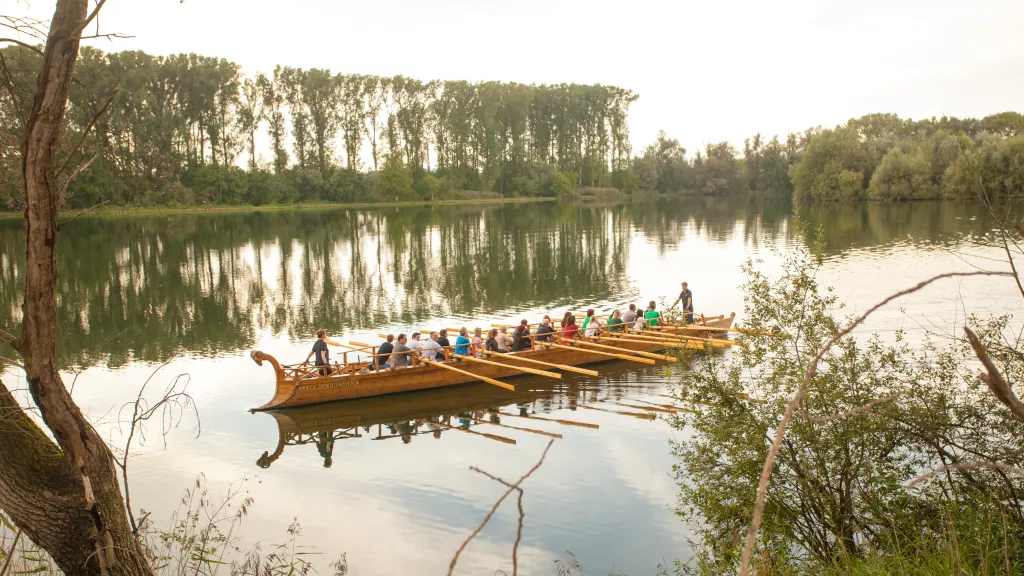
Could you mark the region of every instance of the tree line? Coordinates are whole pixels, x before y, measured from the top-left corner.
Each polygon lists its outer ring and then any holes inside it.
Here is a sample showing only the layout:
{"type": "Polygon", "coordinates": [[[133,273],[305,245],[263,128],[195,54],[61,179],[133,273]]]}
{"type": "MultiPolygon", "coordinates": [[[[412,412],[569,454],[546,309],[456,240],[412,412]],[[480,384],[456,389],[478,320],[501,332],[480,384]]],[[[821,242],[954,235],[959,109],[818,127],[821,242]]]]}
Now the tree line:
{"type": "MultiPolygon", "coordinates": [[[[612,172],[627,167],[631,153],[627,119],[629,106],[639,97],[627,89],[597,85],[528,85],[502,82],[422,81],[402,76],[386,77],[277,66],[270,74],[244,75],[237,64],[224,59],[190,54],[156,56],[137,51],[108,53],[83,47],[69,94],[67,130],[88,134],[76,160],[91,163],[68,188],[67,205],[78,208],[106,200],[116,204],[267,203],[305,201],[364,201],[444,197],[459,189],[493,191],[509,197],[554,194],[568,186],[609,186],[612,172]],[[271,158],[263,159],[257,142],[265,132],[271,158]]],[[[19,144],[40,55],[28,48],[15,46],[3,49],[4,73],[9,89],[0,94],[3,158],[11,159],[19,144]]],[[[18,168],[7,161],[0,165],[5,183],[2,193],[10,206],[18,204],[18,168]]]]}
{"type": "Polygon", "coordinates": [[[679,142],[663,133],[631,162],[631,169],[622,173],[617,185],[626,190],[651,190],[716,195],[762,192],[790,195],[797,201],[904,200],[945,198],[974,199],[979,177],[991,198],[1024,194],[1024,116],[1016,112],[1004,112],[980,119],[945,117],[915,121],[892,114],[869,114],[828,130],[818,127],[787,135],[784,142],[777,136],[767,141],[759,134],[745,140],[742,152],[726,142],[710,144],[690,158],[679,142]]]}

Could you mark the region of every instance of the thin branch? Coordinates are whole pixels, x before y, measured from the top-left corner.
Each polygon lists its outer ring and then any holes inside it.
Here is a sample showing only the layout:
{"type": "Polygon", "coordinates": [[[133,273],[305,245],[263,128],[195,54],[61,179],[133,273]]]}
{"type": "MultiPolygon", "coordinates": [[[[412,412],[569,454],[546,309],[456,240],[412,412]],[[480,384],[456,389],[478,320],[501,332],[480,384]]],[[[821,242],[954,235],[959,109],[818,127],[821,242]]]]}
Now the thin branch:
{"type": "Polygon", "coordinates": [[[12,348],[20,353],[20,349],[21,343],[20,339],[5,331],[0,330],[0,342],[8,343],[12,348]]]}
{"type": "Polygon", "coordinates": [[[953,464],[944,466],[937,470],[931,471],[912,480],[906,484],[906,487],[913,488],[928,479],[946,471],[951,471],[981,469],[990,469],[1024,476],[1024,471],[1006,464],[997,462],[977,461],[976,462],[953,464]]]}
{"type": "Polygon", "coordinates": [[[880,308],[899,298],[918,291],[940,279],[955,277],[990,276],[1011,276],[1006,272],[967,272],[965,273],[947,273],[934,276],[907,289],[894,293],[869,309],[844,329],[830,338],[812,360],[804,376],[803,381],[787,405],[786,410],[776,429],[775,438],[763,465],[756,497],[753,517],[747,535],[738,570],[738,576],[744,576],[749,572],[751,559],[764,512],[768,483],[788,425],[796,409],[800,406],[810,387],[816,374],[818,364],[833,345],[850,333],[869,316],[880,308]]]}
{"type": "MultiPolygon", "coordinates": [[[[86,128],[82,133],[79,139],[71,149],[64,160],[56,171],[57,174],[62,173],[75,153],[79,150],[87,136],[98,120],[105,112],[113,100],[120,91],[116,87],[101,107],[99,111],[94,114],[86,128]]],[[[64,186],[66,190],[67,185],[64,186]]]]}
{"type": "Polygon", "coordinates": [[[31,50],[41,55],[43,54],[42,50],[36,47],[26,43],[19,40],[8,38],[0,38],[0,42],[9,42],[23,47],[31,50]]]}
{"type": "Polygon", "coordinates": [[[964,330],[971,345],[986,371],[980,375],[981,380],[987,384],[993,395],[1013,413],[1019,419],[1024,420],[1024,403],[1018,398],[1002,375],[973,331],[965,325],[964,330]]]}
{"type": "Polygon", "coordinates": [[[85,30],[92,21],[97,17],[99,12],[107,0],[98,0],[96,5],[92,12],[88,15],[86,19],[82,25],[81,30],[85,30]]]}
{"type": "Polygon", "coordinates": [[[4,565],[2,569],[0,569],[0,576],[5,576],[10,568],[16,547],[21,536],[22,532],[20,528],[16,531],[10,551],[7,555],[4,565]]]}
{"type": "Polygon", "coordinates": [[[129,35],[121,33],[109,33],[105,34],[98,34],[87,36],[82,36],[78,37],[79,40],[96,39],[100,38],[113,39],[129,39],[136,37],[133,35],[129,35]]]}
{"type": "Polygon", "coordinates": [[[25,366],[20,363],[16,361],[0,355],[0,362],[5,362],[9,364],[25,370],[25,366]]]}
{"type": "MultiPolygon", "coordinates": [[[[450,563],[449,569],[447,574],[450,576],[453,572],[459,557],[467,546],[480,532],[489,521],[506,497],[513,491],[519,489],[519,486],[542,465],[549,450],[555,439],[551,439],[545,448],[538,462],[516,482],[510,485],[503,481],[500,481],[509,487],[503,495],[497,500],[492,508],[477,527],[467,538],[455,553],[450,563]]],[[[497,478],[489,474],[483,473],[486,475],[497,480],[497,478]]]]}
{"type": "Polygon", "coordinates": [[[58,229],[62,228],[66,226],[79,217],[87,213],[108,203],[110,200],[105,200],[90,207],[80,211],[64,222],[58,225],[58,229]]]}
{"type": "Polygon", "coordinates": [[[825,417],[810,418],[808,421],[814,423],[826,423],[842,419],[854,415],[869,411],[878,405],[896,400],[906,392],[898,392],[887,397],[876,399],[842,413],[825,417]]]}
{"type": "MultiPolygon", "coordinates": [[[[85,162],[78,166],[68,177],[58,194],[58,199],[60,203],[66,205],[66,193],[71,184],[76,180],[80,173],[87,169],[97,158],[99,154],[95,154],[85,162]]],[[[108,201],[105,201],[101,203],[102,205],[108,201]]],[[[58,228],[63,225],[59,225],[58,228]]]]}

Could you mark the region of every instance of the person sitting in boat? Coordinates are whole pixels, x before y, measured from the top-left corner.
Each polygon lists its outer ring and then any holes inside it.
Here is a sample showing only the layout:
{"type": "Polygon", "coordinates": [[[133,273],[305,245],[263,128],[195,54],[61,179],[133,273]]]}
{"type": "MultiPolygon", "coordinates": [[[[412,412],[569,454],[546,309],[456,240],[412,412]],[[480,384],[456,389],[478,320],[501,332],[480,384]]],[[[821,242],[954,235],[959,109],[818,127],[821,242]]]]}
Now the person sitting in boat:
{"type": "Polygon", "coordinates": [[[513,343],[512,337],[508,335],[506,326],[502,326],[496,338],[500,352],[505,353],[511,351],[513,343]]]}
{"type": "Polygon", "coordinates": [[[438,341],[439,337],[437,332],[431,331],[429,337],[422,345],[421,350],[421,354],[424,359],[431,360],[435,360],[438,354],[442,349],[442,348],[438,341]]]}
{"type": "Polygon", "coordinates": [[[536,332],[535,340],[539,342],[549,342],[550,336],[554,331],[551,325],[551,320],[549,316],[545,315],[536,332]]]}
{"type": "Polygon", "coordinates": [[[563,342],[570,342],[574,341],[578,338],[579,332],[575,316],[571,314],[567,314],[567,318],[563,324],[561,335],[563,342]]]}
{"type": "Polygon", "coordinates": [[[571,311],[566,311],[560,324],[560,328],[564,329],[565,326],[567,326],[569,319],[572,315],[571,311]]]}
{"type": "Polygon", "coordinates": [[[417,331],[411,334],[411,338],[407,344],[411,350],[416,351],[420,350],[422,347],[421,333],[417,331]]]}
{"type": "Polygon", "coordinates": [[[512,336],[513,343],[512,348],[513,351],[520,351],[532,349],[531,343],[530,332],[527,320],[523,319],[512,336]]]}
{"type": "Polygon", "coordinates": [[[472,339],[472,347],[471,354],[476,357],[480,357],[482,352],[484,349],[484,340],[482,336],[482,331],[480,327],[476,327],[474,330],[474,335],[472,339]]]}
{"type": "Polygon", "coordinates": [[[661,315],[656,309],[656,301],[650,301],[648,308],[644,315],[645,328],[652,328],[658,326],[661,315]]]}
{"type": "Polygon", "coordinates": [[[637,319],[637,309],[636,304],[631,303],[628,308],[628,309],[622,317],[623,323],[628,326],[633,324],[637,319]]]}
{"type": "Polygon", "coordinates": [[[584,320],[581,328],[586,337],[591,337],[598,336],[600,332],[600,324],[595,314],[595,309],[588,309],[586,318],[584,320]]]}
{"type": "Polygon", "coordinates": [[[394,335],[388,334],[385,342],[378,347],[377,356],[375,358],[378,370],[382,370],[391,366],[388,363],[389,359],[394,347],[394,335]]]}
{"type": "Polygon", "coordinates": [[[498,339],[499,334],[498,329],[492,329],[489,333],[489,337],[485,344],[485,350],[489,352],[507,354],[507,350],[501,348],[498,339]]]}
{"type": "Polygon", "coordinates": [[[327,343],[325,342],[326,332],[323,328],[316,331],[317,339],[304,363],[309,363],[310,358],[315,356],[314,364],[318,367],[319,375],[326,376],[330,374],[329,349],[327,343]]]}
{"type": "Polygon", "coordinates": [[[436,341],[439,345],[444,348],[449,348],[451,345],[449,340],[447,336],[447,329],[440,329],[439,336],[436,341]]]}
{"type": "Polygon", "coordinates": [[[407,345],[408,341],[407,337],[404,333],[399,335],[393,350],[389,361],[390,367],[394,368],[399,367],[406,367],[411,366],[412,362],[411,353],[411,348],[407,345]]]}
{"type": "Polygon", "coordinates": [[[622,332],[624,322],[621,314],[619,310],[614,310],[612,314],[607,323],[608,329],[610,333],[617,333],[622,332]]]}
{"type": "Polygon", "coordinates": [[[460,355],[464,356],[469,355],[469,350],[471,342],[468,336],[468,328],[462,327],[456,341],[454,350],[456,355],[460,355]]]}

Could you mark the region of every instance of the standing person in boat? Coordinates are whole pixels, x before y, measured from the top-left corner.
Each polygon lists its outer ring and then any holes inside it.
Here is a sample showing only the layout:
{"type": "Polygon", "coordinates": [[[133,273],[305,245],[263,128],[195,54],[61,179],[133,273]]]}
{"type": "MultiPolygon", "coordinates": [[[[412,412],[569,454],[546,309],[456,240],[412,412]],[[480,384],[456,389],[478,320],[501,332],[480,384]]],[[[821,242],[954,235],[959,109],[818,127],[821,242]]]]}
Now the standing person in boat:
{"type": "Polygon", "coordinates": [[[563,326],[561,333],[563,343],[568,343],[574,341],[578,338],[579,332],[575,316],[568,313],[566,322],[563,326]]]}
{"type": "Polygon", "coordinates": [[[624,322],[622,318],[621,314],[619,310],[615,310],[612,314],[607,323],[608,328],[610,333],[617,333],[622,332],[624,322]]]}
{"type": "Polygon", "coordinates": [[[692,294],[688,287],[688,282],[681,282],[681,291],[679,296],[668,309],[672,310],[677,304],[681,303],[686,319],[686,324],[693,324],[693,307],[692,294]]]}
{"type": "Polygon", "coordinates": [[[329,349],[325,341],[326,333],[325,329],[318,329],[316,332],[317,339],[304,363],[309,363],[310,358],[315,356],[314,364],[319,368],[319,375],[326,376],[330,374],[329,349]]]}
{"type": "Polygon", "coordinates": [[[647,311],[644,315],[644,320],[645,328],[652,328],[658,326],[661,315],[656,309],[656,301],[650,301],[647,311]]]}
{"type": "Polygon", "coordinates": [[[636,321],[637,317],[637,308],[635,304],[631,303],[628,308],[628,309],[622,317],[622,321],[628,326],[632,324],[636,321]]]}
{"type": "Polygon", "coordinates": [[[404,333],[399,335],[391,355],[389,363],[391,368],[411,366],[411,348],[407,345],[408,341],[407,337],[404,333]]]}
{"type": "Polygon", "coordinates": [[[551,320],[549,316],[545,315],[536,332],[535,340],[539,342],[549,342],[550,336],[554,331],[551,325],[551,320]]]}
{"type": "Polygon", "coordinates": [[[531,350],[531,343],[530,332],[527,320],[523,319],[513,335],[513,341],[512,350],[515,351],[531,350]]]}
{"type": "Polygon", "coordinates": [[[388,363],[389,359],[394,347],[394,335],[388,334],[386,337],[386,341],[378,347],[377,354],[375,359],[378,371],[390,367],[388,363]]]}
{"type": "Polygon", "coordinates": [[[496,353],[505,353],[508,351],[501,348],[498,339],[499,334],[498,329],[492,329],[489,333],[489,337],[486,341],[485,346],[485,351],[496,353]]]}
{"type": "Polygon", "coordinates": [[[469,355],[469,350],[471,342],[468,336],[468,328],[462,327],[456,341],[454,350],[456,355],[460,355],[464,356],[469,355]]]}
{"type": "Polygon", "coordinates": [[[480,327],[476,327],[474,330],[474,335],[472,339],[472,355],[476,357],[480,357],[482,352],[484,349],[484,341],[482,337],[482,331],[480,327]]]}
{"type": "Polygon", "coordinates": [[[436,341],[442,347],[448,349],[451,345],[449,340],[447,337],[447,329],[440,329],[439,336],[436,341]]]}
{"type": "Polygon", "coordinates": [[[586,318],[584,320],[581,329],[586,337],[593,337],[599,335],[600,331],[600,324],[595,314],[595,309],[588,309],[586,318]]]}
{"type": "Polygon", "coordinates": [[[421,351],[422,357],[429,360],[435,360],[438,354],[442,349],[442,348],[438,341],[439,337],[437,332],[431,332],[428,339],[422,344],[421,351]]]}
{"type": "Polygon", "coordinates": [[[506,353],[512,350],[513,338],[508,335],[506,326],[502,326],[499,333],[497,334],[496,338],[500,352],[506,353]]]}

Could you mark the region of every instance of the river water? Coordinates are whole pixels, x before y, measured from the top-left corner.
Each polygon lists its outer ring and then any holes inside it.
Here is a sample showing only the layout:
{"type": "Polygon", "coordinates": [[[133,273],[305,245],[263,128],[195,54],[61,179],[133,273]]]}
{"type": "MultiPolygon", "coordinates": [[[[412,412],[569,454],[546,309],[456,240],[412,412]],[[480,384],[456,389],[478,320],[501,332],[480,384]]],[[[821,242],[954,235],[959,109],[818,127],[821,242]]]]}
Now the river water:
{"type": "MultiPolygon", "coordinates": [[[[525,518],[518,553],[520,574],[554,574],[553,560],[575,555],[588,573],[654,574],[658,564],[690,556],[690,530],[672,513],[677,499],[668,444],[674,433],[666,422],[613,413],[660,402],[677,377],[664,367],[615,362],[598,365],[599,377],[568,374],[559,382],[536,377],[517,377],[515,394],[481,384],[269,414],[247,412],[271,398],[273,374],[249,360],[249,350],[260,349],[290,363],[304,359],[319,327],[339,341],[379,342],[378,334],[451,326],[481,326],[593,307],[603,310],[665,298],[671,303],[681,281],[689,281],[698,313],[743,315],[741,263],[752,257],[768,270],[805,238],[795,232],[790,202],[770,199],[690,199],[630,204],[535,204],[82,218],[61,232],[59,251],[60,363],[76,399],[116,445],[124,442],[116,423],[119,411],[160,364],[146,395],[155,396],[177,375],[186,374],[202,426],[189,413],[163,438],[156,420],[130,464],[133,507],[151,511],[154,523],[162,527],[200,473],[214,498],[242,477],[254,502],[240,529],[244,544],[284,542],[293,519],[301,524],[301,543],[323,554],[311,557],[321,573],[343,551],[355,575],[444,573],[453,554],[505,489],[469,468],[474,466],[513,481],[534,465],[550,438],[509,426],[558,434],[542,467],[523,485],[525,518]]],[[[894,205],[851,205],[805,208],[801,216],[824,231],[826,262],[821,281],[836,288],[847,314],[855,314],[889,294],[939,272],[1005,268],[986,213],[977,205],[932,202],[894,205]]],[[[966,313],[1021,311],[1011,282],[970,279],[940,284],[875,316],[861,331],[954,330],[966,313]]],[[[517,529],[516,501],[511,497],[461,556],[456,574],[511,573],[511,552],[517,529]]],[[[25,247],[21,221],[0,221],[0,325],[9,330],[19,322],[25,247]]],[[[10,388],[24,388],[24,377],[9,368],[3,378],[10,388]]]]}

